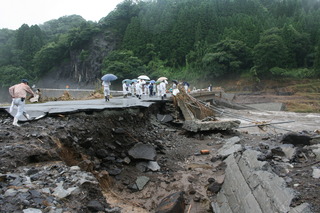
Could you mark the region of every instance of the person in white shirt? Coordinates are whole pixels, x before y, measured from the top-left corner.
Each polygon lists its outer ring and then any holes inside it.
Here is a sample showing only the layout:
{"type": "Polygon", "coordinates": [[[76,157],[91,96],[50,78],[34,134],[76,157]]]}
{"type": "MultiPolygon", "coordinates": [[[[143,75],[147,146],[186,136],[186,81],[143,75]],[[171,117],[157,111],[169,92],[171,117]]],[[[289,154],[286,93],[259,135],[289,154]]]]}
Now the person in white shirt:
{"type": "Polygon", "coordinates": [[[160,84],[157,84],[156,89],[157,87],[156,92],[157,90],[157,96],[160,96],[160,84]]]}
{"type": "Polygon", "coordinates": [[[142,91],[142,85],[143,87],[142,82],[138,81],[136,84],[136,94],[139,99],[141,99],[142,91]]]}
{"type": "Polygon", "coordinates": [[[104,91],[105,101],[109,101],[110,95],[110,85],[111,85],[110,81],[103,81],[102,84],[104,88],[104,91]]]}
{"type": "Polygon", "coordinates": [[[187,82],[183,82],[184,88],[186,93],[190,92],[188,91],[189,87],[189,83],[187,82]]]}
{"type": "Polygon", "coordinates": [[[10,107],[9,111],[11,114],[15,105],[18,109],[17,110],[17,114],[14,116],[13,125],[19,127],[18,120],[21,115],[24,115],[29,121],[30,116],[26,113],[25,108],[25,102],[27,94],[28,93],[32,95],[34,98],[35,94],[29,86],[28,84],[28,80],[26,79],[22,79],[20,84],[17,84],[9,88],[9,94],[11,95],[12,99],[12,103],[10,107]]]}
{"type": "Polygon", "coordinates": [[[132,95],[131,83],[127,84],[127,86],[128,96],[132,95]]]}
{"type": "Polygon", "coordinates": [[[159,87],[160,91],[161,99],[163,100],[166,94],[166,85],[165,81],[162,81],[160,84],[160,89],[159,87]]]}
{"type": "Polygon", "coordinates": [[[135,92],[136,87],[136,83],[134,82],[132,82],[130,86],[131,88],[131,94],[133,98],[136,94],[136,90],[135,92]]]}
{"type": "Polygon", "coordinates": [[[128,87],[125,81],[122,86],[123,90],[123,97],[126,98],[128,93],[128,87]]]}

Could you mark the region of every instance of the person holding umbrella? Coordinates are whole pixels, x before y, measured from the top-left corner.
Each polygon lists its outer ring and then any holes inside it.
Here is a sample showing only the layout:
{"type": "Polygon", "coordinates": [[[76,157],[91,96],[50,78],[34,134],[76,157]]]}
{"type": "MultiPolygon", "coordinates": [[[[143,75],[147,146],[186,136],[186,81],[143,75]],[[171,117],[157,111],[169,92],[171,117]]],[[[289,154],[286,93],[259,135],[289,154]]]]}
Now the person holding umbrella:
{"type": "Polygon", "coordinates": [[[104,90],[105,101],[109,101],[110,95],[110,88],[111,82],[109,81],[104,81],[103,80],[102,85],[104,89],[103,92],[104,90]]]}
{"type": "Polygon", "coordinates": [[[29,93],[33,96],[35,96],[35,94],[29,86],[28,84],[28,80],[26,79],[22,79],[20,84],[17,84],[9,88],[9,94],[10,94],[12,98],[12,102],[9,112],[12,113],[14,106],[17,106],[18,110],[17,109],[17,114],[14,116],[13,125],[19,127],[18,120],[21,115],[23,115],[29,120],[30,117],[26,112],[24,108],[25,106],[25,101],[27,94],[28,93],[29,93]]]}
{"type": "Polygon", "coordinates": [[[106,74],[100,79],[104,82],[102,82],[102,86],[104,87],[104,91],[105,101],[109,101],[110,95],[110,89],[111,81],[113,81],[117,79],[117,78],[118,77],[113,74],[106,74]]]}

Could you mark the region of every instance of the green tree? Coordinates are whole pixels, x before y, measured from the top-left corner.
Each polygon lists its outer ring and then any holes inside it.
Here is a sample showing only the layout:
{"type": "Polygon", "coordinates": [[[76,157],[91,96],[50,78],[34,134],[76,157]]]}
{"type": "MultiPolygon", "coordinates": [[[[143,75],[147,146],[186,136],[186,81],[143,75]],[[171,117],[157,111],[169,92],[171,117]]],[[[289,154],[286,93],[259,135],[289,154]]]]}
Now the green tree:
{"type": "Polygon", "coordinates": [[[11,84],[19,83],[23,78],[32,79],[32,78],[28,72],[22,67],[17,67],[10,65],[6,66],[4,66],[0,67],[0,74],[1,78],[0,79],[0,83],[1,87],[7,87],[13,85],[11,84]]]}
{"type": "Polygon", "coordinates": [[[44,24],[39,25],[40,29],[44,32],[48,41],[49,42],[53,40],[58,36],[61,34],[65,34],[69,32],[71,29],[79,27],[81,24],[86,23],[85,19],[78,15],[72,15],[68,16],[64,16],[57,19],[50,20],[43,23],[44,24]]]}
{"type": "Polygon", "coordinates": [[[37,52],[33,59],[34,67],[37,77],[39,77],[43,74],[49,71],[64,58],[65,55],[63,54],[64,50],[57,44],[53,42],[51,42],[44,46],[41,50],[37,52]]]}
{"type": "Polygon", "coordinates": [[[133,51],[134,53],[135,54],[141,56],[143,55],[143,51],[145,47],[145,43],[147,42],[147,37],[146,32],[144,32],[141,28],[141,23],[138,17],[134,17],[131,19],[131,23],[128,26],[124,35],[124,37],[122,45],[122,49],[128,49],[133,51]]]}
{"type": "Polygon", "coordinates": [[[244,70],[250,68],[252,63],[252,57],[250,49],[243,42],[235,40],[226,39],[214,45],[212,51],[205,54],[202,60],[203,64],[203,68],[208,77],[220,77],[222,76],[239,74],[244,70]]]}
{"type": "Polygon", "coordinates": [[[138,15],[140,11],[140,7],[145,4],[144,3],[144,2],[139,0],[137,4],[136,1],[132,0],[124,0],[122,3],[118,4],[115,10],[110,12],[107,16],[99,21],[103,28],[107,28],[114,34],[117,41],[120,45],[121,47],[121,43],[125,34],[125,32],[132,18],[138,16],[138,15]]]}
{"type": "Polygon", "coordinates": [[[43,38],[43,34],[40,28],[36,25],[34,25],[30,27],[24,23],[17,31],[16,39],[17,57],[20,60],[17,60],[18,65],[23,67],[28,70],[32,70],[32,60],[36,52],[42,47],[44,43],[43,38]]]}
{"type": "Polygon", "coordinates": [[[109,55],[105,57],[104,62],[103,60],[102,74],[111,73],[116,75],[119,79],[130,78],[135,78],[140,74],[145,72],[145,69],[140,59],[134,56],[133,52],[132,51],[124,50],[120,50],[116,51],[112,51],[109,55]]]}
{"type": "Polygon", "coordinates": [[[314,65],[313,69],[314,68],[316,75],[317,76],[319,77],[320,75],[320,43],[316,46],[315,50],[315,54],[314,65]]]}
{"type": "Polygon", "coordinates": [[[274,31],[273,30],[275,29],[271,29],[263,34],[261,37],[259,42],[254,48],[253,54],[254,58],[254,64],[256,68],[257,74],[260,77],[266,76],[270,76],[270,74],[269,70],[274,67],[285,68],[286,68],[287,64],[288,56],[288,51],[286,46],[281,36],[277,35],[278,30],[274,31]]]}
{"type": "Polygon", "coordinates": [[[75,28],[74,28],[68,32],[68,38],[69,48],[72,49],[76,49],[80,48],[82,49],[87,46],[89,41],[91,40],[93,36],[100,32],[99,28],[95,25],[97,24],[86,23],[82,23],[79,27],[75,28]]]}
{"type": "Polygon", "coordinates": [[[303,34],[299,32],[291,25],[285,25],[282,30],[282,37],[284,41],[288,50],[288,65],[286,66],[293,68],[306,66],[307,55],[309,51],[310,46],[309,39],[307,34],[303,34]]]}
{"type": "Polygon", "coordinates": [[[15,31],[6,29],[0,29],[0,67],[3,66],[10,65],[14,64],[14,61],[12,61],[13,56],[15,47],[15,31]]]}

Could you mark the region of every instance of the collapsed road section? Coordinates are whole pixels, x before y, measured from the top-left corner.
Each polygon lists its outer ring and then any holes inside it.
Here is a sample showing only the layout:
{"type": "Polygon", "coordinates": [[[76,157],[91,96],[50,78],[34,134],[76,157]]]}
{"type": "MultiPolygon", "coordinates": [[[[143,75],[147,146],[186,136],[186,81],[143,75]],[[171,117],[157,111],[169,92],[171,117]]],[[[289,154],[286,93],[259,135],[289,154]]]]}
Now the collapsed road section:
{"type": "Polygon", "coordinates": [[[63,113],[61,109],[56,109],[41,119],[23,123],[20,129],[11,125],[12,119],[5,111],[1,111],[0,142],[0,153],[1,185],[0,208],[2,212],[165,212],[190,213],[213,212],[271,212],[316,212],[320,209],[317,200],[319,186],[316,181],[319,152],[319,140],[306,131],[302,140],[300,135],[252,135],[239,132],[234,127],[226,130],[217,129],[190,131],[184,128],[184,124],[175,121],[183,118],[183,113],[170,103],[165,101],[158,101],[147,106],[111,107],[104,109],[95,109],[91,106],[63,113]],[[306,179],[299,179],[299,174],[306,179]]]}

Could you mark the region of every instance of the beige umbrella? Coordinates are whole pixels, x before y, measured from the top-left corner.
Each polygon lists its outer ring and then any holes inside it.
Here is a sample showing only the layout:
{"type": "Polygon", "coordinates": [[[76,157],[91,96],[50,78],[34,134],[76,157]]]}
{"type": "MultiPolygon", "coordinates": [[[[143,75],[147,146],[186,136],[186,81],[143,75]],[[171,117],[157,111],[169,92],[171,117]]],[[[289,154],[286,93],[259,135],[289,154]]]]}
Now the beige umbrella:
{"type": "Polygon", "coordinates": [[[160,79],[159,77],[157,81],[161,81],[160,82],[165,80],[169,80],[168,79],[167,77],[160,77],[160,79]]]}

